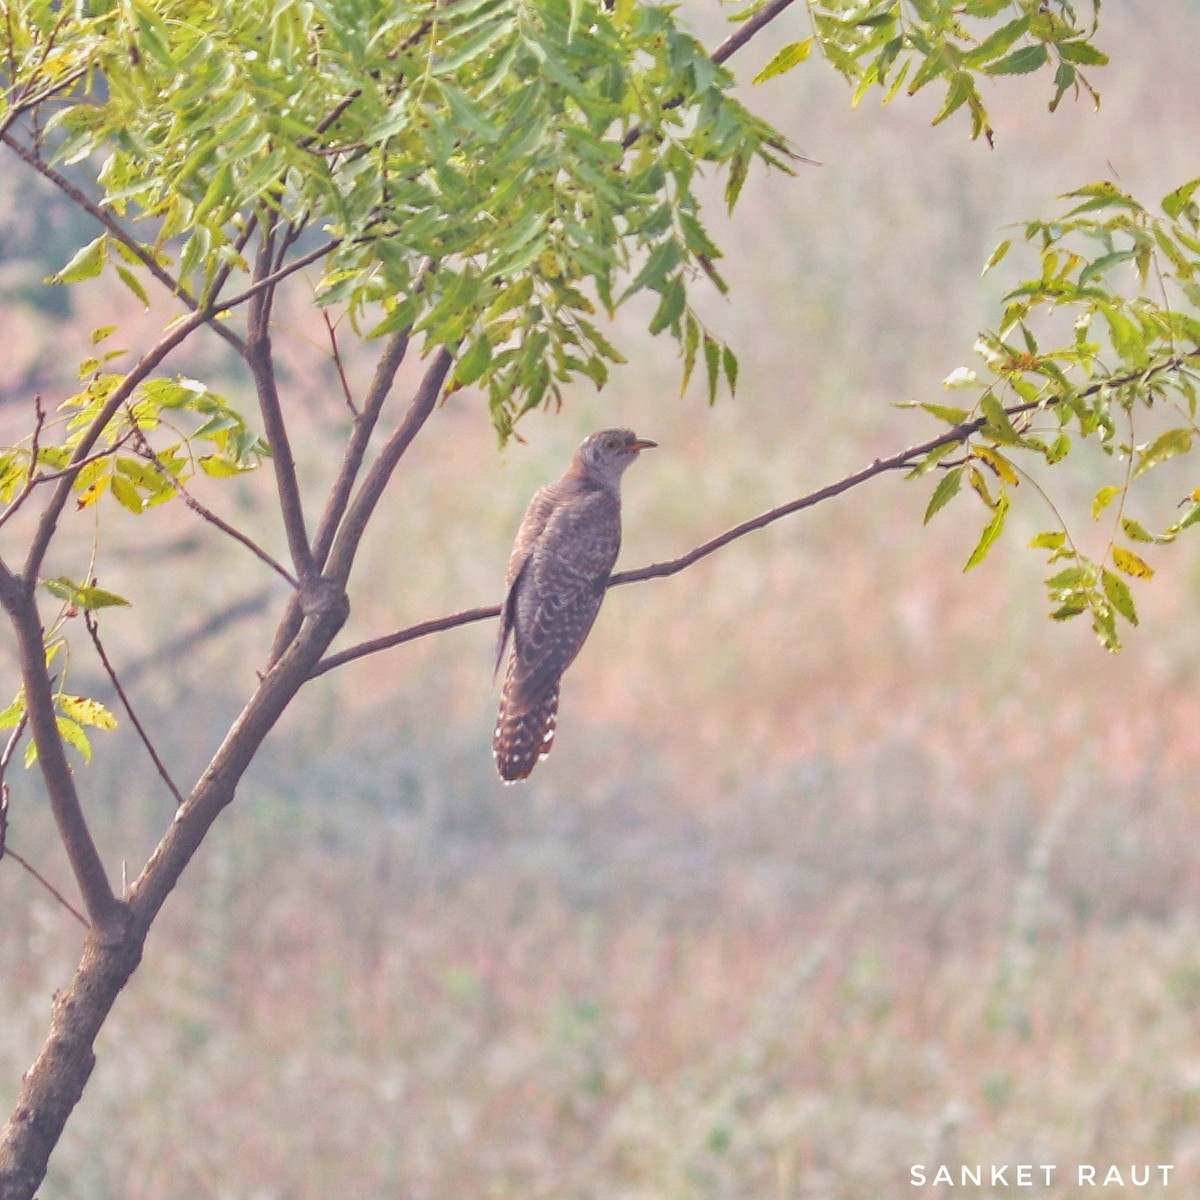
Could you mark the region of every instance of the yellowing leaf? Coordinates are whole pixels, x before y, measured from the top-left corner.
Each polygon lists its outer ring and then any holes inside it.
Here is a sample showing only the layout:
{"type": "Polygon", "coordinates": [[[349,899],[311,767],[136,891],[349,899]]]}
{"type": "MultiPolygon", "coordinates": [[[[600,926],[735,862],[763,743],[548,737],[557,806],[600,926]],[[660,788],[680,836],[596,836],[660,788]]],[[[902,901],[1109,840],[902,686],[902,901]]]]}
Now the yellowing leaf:
{"type": "Polygon", "coordinates": [[[62,694],[58,695],[58,704],[64,714],[81,724],[105,730],[113,730],[117,728],[117,720],[105,706],[92,698],[62,694]]]}
{"type": "Polygon", "coordinates": [[[1114,546],[1112,552],[1113,564],[1122,572],[1133,577],[1147,579],[1153,578],[1154,570],[1142,558],[1132,551],[1124,547],[1114,546]]]}
{"type": "Polygon", "coordinates": [[[972,446],[972,455],[982,461],[991,468],[998,477],[1006,484],[1014,487],[1019,485],[1020,479],[1010,462],[1002,455],[990,446],[982,445],[972,446]]]}
{"type": "Polygon", "coordinates": [[[1103,591],[1113,608],[1135,626],[1139,623],[1135,605],[1128,585],[1117,575],[1105,569],[1101,576],[1103,591]]]}
{"type": "Polygon", "coordinates": [[[1098,519],[1103,511],[1111,504],[1112,500],[1124,490],[1121,486],[1108,485],[1099,489],[1094,496],[1092,504],[1092,513],[1093,519],[1098,519]]]}
{"type": "Polygon", "coordinates": [[[85,762],[91,762],[92,752],[90,742],[82,727],[74,721],[65,717],[57,717],[56,724],[58,731],[64,742],[78,750],[83,757],[85,762]]]}

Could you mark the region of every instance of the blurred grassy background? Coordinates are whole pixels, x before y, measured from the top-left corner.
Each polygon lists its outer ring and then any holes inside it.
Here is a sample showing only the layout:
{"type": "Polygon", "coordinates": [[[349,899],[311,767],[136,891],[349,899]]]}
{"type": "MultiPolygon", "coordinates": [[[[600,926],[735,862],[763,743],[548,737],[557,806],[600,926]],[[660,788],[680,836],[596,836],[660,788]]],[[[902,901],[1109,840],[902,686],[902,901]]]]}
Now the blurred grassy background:
{"type": "MultiPolygon", "coordinates": [[[[526,789],[501,789],[490,762],[492,627],[472,626],[349,666],[320,681],[278,732],[152,934],[146,959],[99,1041],[99,1066],[41,1193],[55,1200],[304,1200],[334,1196],[881,1200],[908,1194],[911,1163],[1062,1163],[1048,1196],[1074,1195],[1071,1163],[1172,1163],[1179,1195],[1200,1181],[1200,876],[1195,778],[1200,761],[1196,553],[1186,544],[1160,552],[1125,654],[1107,657],[1084,624],[1056,628],[1045,618],[1039,558],[1021,547],[1041,525],[1031,497],[982,568],[960,575],[982,519],[968,500],[920,526],[929,487],[888,477],[746,539],[675,578],[615,590],[566,684],[557,748],[526,789]]],[[[935,431],[894,400],[935,399],[1023,265],[1016,256],[982,282],[980,266],[1009,223],[1054,212],[1056,193],[1108,176],[1150,202],[1196,172],[1196,6],[1142,1],[1105,9],[1101,112],[1081,103],[1048,115],[1049,84],[1006,80],[990,95],[997,148],[967,142],[965,119],[930,130],[937,96],[850,112],[845,87],[817,62],[747,96],[823,165],[752,182],[735,217],[717,219],[734,294],[707,311],[743,358],[739,397],[708,410],[698,393],[680,400],[673,349],[624,325],[629,362],[602,396],[579,388],[561,415],[532,417],[500,457],[479,396],[463,392],[441,408],[398,474],[361,565],[348,641],[498,598],[509,542],[527,499],[593,427],[625,423],[662,444],[627,476],[624,566],[660,559],[935,431]]],[[[153,528],[119,516],[105,536],[100,582],[145,597],[138,609],[105,617],[104,633],[181,784],[199,771],[250,688],[280,596],[258,565],[180,511],[153,528]]],[[[6,1018],[0,1025],[0,1100],[6,1107],[45,1033],[50,995],[74,969],[78,929],[11,863],[0,871],[6,1018]]],[[[102,740],[84,780],[109,861],[136,872],[171,814],[169,797],[126,731],[102,740]]],[[[72,335],[56,332],[11,263],[0,280],[15,351],[0,368],[6,422],[18,419],[33,389],[62,394],[55,370],[111,313],[111,293],[78,289],[72,335]]],[[[309,433],[299,452],[306,478],[323,477],[323,443],[345,420],[321,334],[298,306],[277,328],[290,398],[309,433]]],[[[30,776],[14,780],[12,843],[65,886],[68,876],[30,776]]],[[[266,477],[212,495],[223,513],[252,521],[266,477]]],[[[1082,521],[1097,480],[1071,465],[1053,483],[1082,521]]],[[[1155,522],[1195,481],[1164,473],[1155,522]]],[[[690,5],[709,44],[723,35],[720,13],[690,5]]],[[[748,79],[771,55],[764,39],[736,61],[748,79]]],[[[80,649],[72,686],[104,688],[80,649]]],[[[6,223],[13,244],[25,204],[14,185],[6,223]]],[[[773,44],[798,37],[799,13],[781,20],[773,44]]],[[[216,353],[194,367],[218,382],[226,366],[216,353]]]]}

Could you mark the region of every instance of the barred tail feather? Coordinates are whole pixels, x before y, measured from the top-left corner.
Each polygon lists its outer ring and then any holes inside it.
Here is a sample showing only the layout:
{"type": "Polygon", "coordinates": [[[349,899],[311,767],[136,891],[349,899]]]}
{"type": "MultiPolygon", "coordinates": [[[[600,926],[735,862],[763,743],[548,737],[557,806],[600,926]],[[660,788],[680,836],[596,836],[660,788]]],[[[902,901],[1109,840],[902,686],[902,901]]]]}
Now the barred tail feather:
{"type": "Polygon", "coordinates": [[[493,739],[493,752],[500,776],[507,784],[527,778],[538,761],[549,754],[555,734],[559,689],[557,682],[552,690],[531,701],[519,695],[518,690],[508,688],[507,683],[501,697],[499,712],[493,739]]]}

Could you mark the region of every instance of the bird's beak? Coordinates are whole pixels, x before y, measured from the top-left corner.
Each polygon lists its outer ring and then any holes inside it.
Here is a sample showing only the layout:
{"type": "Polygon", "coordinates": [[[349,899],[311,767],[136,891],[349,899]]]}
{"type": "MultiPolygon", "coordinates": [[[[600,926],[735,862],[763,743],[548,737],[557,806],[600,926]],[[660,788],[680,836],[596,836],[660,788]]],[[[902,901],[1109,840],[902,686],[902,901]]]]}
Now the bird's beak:
{"type": "Polygon", "coordinates": [[[645,439],[635,439],[630,445],[630,449],[639,452],[648,448],[656,448],[658,444],[653,441],[645,439]]]}

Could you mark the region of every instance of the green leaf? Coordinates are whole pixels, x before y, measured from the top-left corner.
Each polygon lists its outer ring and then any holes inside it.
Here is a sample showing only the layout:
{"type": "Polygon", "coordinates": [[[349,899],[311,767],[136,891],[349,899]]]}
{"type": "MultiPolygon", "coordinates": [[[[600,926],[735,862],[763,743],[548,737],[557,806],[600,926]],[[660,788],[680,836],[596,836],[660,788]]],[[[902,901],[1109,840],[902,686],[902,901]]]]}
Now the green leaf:
{"type": "Polygon", "coordinates": [[[1200,184],[1200,176],[1177,188],[1163,198],[1162,207],[1165,213],[1174,220],[1182,214],[1191,202],[1192,198],[1200,184]]]}
{"type": "Polygon", "coordinates": [[[715,404],[720,377],[720,367],[721,347],[719,342],[706,332],[703,336],[703,350],[705,358],[707,378],[708,401],[710,405],[715,404]]]}
{"type": "Polygon", "coordinates": [[[1004,25],[986,38],[979,45],[964,56],[964,62],[970,67],[980,67],[999,57],[1027,32],[1032,22],[1032,17],[1027,14],[1004,25]]]}
{"type": "Polygon", "coordinates": [[[1011,239],[1005,239],[996,246],[985,263],[982,274],[986,274],[990,270],[1000,263],[1007,254],[1011,246],[1011,239]]]}
{"type": "Polygon", "coordinates": [[[1178,428],[1165,432],[1139,452],[1137,464],[1133,473],[1135,478],[1170,458],[1190,451],[1192,443],[1193,431],[1187,428],[1178,428]]]}
{"type": "Polygon", "coordinates": [[[649,333],[655,335],[674,325],[684,311],[686,295],[681,277],[677,274],[665,285],[659,305],[648,326],[649,333]]]}
{"type": "Polygon", "coordinates": [[[1175,535],[1169,532],[1165,534],[1155,534],[1146,529],[1140,522],[1128,517],[1122,517],[1121,522],[1122,529],[1131,540],[1147,544],[1168,544],[1175,540],[1175,535]]]}
{"type": "Polygon", "coordinates": [[[475,339],[467,351],[459,360],[455,368],[455,377],[458,383],[464,386],[471,384],[478,380],[487,368],[492,356],[492,346],[485,332],[475,339]]]}
{"type": "Polygon", "coordinates": [[[1001,494],[997,501],[992,519],[984,529],[978,544],[963,568],[964,572],[969,571],[982,562],[1002,531],[1010,504],[1010,500],[1007,494],[1001,494]]]}
{"type": "Polygon", "coordinates": [[[55,597],[83,610],[88,611],[117,606],[129,606],[130,602],[122,596],[95,586],[76,584],[67,577],[61,576],[51,580],[42,580],[42,586],[55,597]]]}
{"type": "Polygon", "coordinates": [[[116,264],[116,272],[121,282],[142,302],[144,309],[149,309],[150,305],[149,297],[141,283],[133,272],[124,266],[116,264]]]}
{"type": "Polygon", "coordinates": [[[0,729],[15,727],[25,715],[26,709],[24,691],[22,690],[8,707],[0,712],[0,729]]]}
{"type": "Polygon", "coordinates": [[[56,274],[45,279],[46,284],[68,284],[96,277],[101,273],[107,261],[108,233],[101,235],[77,251],[63,268],[56,274]]]}
{"type": "Polygon", "coordinates": [[[722,348],[722,367],[731,396],[736,395],[736,390],[739,371],[739,361],[734,351],[727,345],[722,348]]]}
{"type": "Polygon", "coordinates": [[[1138,618],[1134,601],[1128,585],[1117,575],[1104,568],[1101,574],[1102,588],[1105,596],[1114,609],[1134,626],[1138,625],[1138,618]]]}
{"type": "Polygon", "coordinates": [[[1019,446],[1024,444],[1021,436],[1013,425],[1011,419],[1003,406],[993,393],[988,392],[981,398],[980,406],[987,423],[985,429],[987,436],[1000,443],[1019,446]]]}
{"type": "Polygon", "coordinates": [[[1029,543],[1030,548],[1051,550],[1056,551],[1062,548],[1066,541],[1066,532],[1061,530],[1039,532],[1029,543]]]}
{"type": "Polygon", "coordinates": [[[945,472],[935,488],[932,494],[924,515],[924,523],[928,524],[932,517],[950,501],[960,491],[964,467],[960,466],[945,472]]]}
{"type": "Polygon", "coordinates": [[[919,406],[934,416],[952,426],[962,425],[970,415],[967,409],[924,402],[919,406]]]}
{"type": "Polygon", "coordinates": [[[1056,42],[1056,50],[1060,57],[1069,62],[1085,65],[1106,65],[1109,61],[1109,56],[1084,39],[1056,42]]]}
{"type": "Polygon", "coordinates": [[[1133,258],[1133,252],[1129,250],[1120,250],[1103,255],[1088,263],[1080,272],[1078,282],[1081,287],[1090,280],[1101,276],[1114,267],[1133,258]]]}
{"type": "Polygon", "coordinates": [[[791,43],[783,47],[753,79],[753,84],[760,84],[792,69],[808,58],[815,38],[810,37],[801,41],[791,43]]]}
{"type": "Polygon", "coordinates": [[[1035,45],[1022,47],[1006,57],[985,67],[985,73],[992,75],[1026,74],[1037,70],[1048,62],[1049,53],[1045,44],[1039,43],[1035,45]]]}

